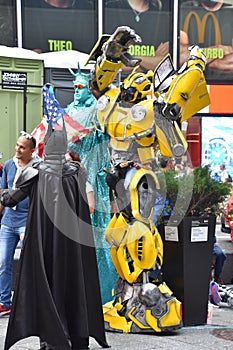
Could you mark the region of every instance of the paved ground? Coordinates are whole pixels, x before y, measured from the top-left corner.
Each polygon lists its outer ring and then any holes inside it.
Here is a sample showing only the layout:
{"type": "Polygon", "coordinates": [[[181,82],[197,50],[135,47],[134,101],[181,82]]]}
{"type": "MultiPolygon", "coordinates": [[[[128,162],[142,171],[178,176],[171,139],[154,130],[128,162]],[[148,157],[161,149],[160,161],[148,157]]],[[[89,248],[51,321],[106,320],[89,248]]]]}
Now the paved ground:
{"type": "MultiPolygon", "coordinates": [[[[107,339],[112,350],[140,350],[150,350],[154,349],[179,350],[183,348],[185,350],[203,350],[207,349],[211,350],[216,349],[233,349],[233,309],[223,303],[220,307],[213,310],[212,324],[192,327],[185,327],[180,330],[170,334],[152,334],[154,335],[131,334],[107,333],[107,339]]],[[[39,348],[38,338],[32,337],[19,342],[10,349],[14,350],[34,350],[39,348]]],[[[0,349],[4,349],[4,341],[8,318],[0,318],[0,349]]],[[[99,349],[98,344],[91,338],[90,347],[91,350],[95,350],[99,349]]]]}
{"type": "MultiPolygon", "coordinates": [[[[141,334],[131,334],[107,333],[107,339],[112,350],[151,350],[156,349],[179,350],[183,348],[185,350],[194,350],[233,349],[233,307],[228,306],[226,303],[221,303],[219,308],[214,306],[211,324],[191,327],[185,327],[173,333],[167,334],[155,334],[151,335],[141,334]]],[[[217,226],[217,240],[220,245],[228,254],[233,253],[233,243],[231,243],[229,234],[221,233],[219,226],[217,226]]],[[[39,348],[37,338],[32,337],[19,342],[10,349],[14,350],[34,350],[39,348]]],[[[0,318],[0,350],[4,350],[4,342],[8,319],[9,318],[0,318]]],[[[90,346],[90,350],[95,350],[100,349],[97,343],[91,339],[90,346]]]]}

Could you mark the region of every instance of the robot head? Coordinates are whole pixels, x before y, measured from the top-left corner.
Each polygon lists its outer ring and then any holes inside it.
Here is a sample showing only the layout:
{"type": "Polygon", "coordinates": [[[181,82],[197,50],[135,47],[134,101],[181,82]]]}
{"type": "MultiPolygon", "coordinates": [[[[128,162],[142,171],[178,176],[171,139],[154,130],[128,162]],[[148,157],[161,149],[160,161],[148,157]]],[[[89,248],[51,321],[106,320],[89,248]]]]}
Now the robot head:
{"type": "Polygon", "coordinates": [[[192,45],[194,46],[189,47],[190,55],[188,61],[188,67],[198,64],[202,67],[202,68],[204,72],[207,60],[203,50],[197,45],[192,45]]]}
{"type": "Polygon", "coordinates": [[[126,78],[125,79],[123,84],[121,87],[121,96],[122,100],[129,102],[136,102],[142,100],[147,96],[151,89],[151,84],[153,80],[154,73],[152,71],[148,71],[145,75],[145,73],[135,73],[134,71],[126,78]]]}

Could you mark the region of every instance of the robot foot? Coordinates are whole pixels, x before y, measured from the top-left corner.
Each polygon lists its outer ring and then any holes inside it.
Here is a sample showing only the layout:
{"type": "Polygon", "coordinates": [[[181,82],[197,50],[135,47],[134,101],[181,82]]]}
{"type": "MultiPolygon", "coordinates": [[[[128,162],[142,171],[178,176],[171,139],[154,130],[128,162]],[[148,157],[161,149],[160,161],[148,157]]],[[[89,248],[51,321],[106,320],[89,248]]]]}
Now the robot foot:
{"type": "Polygon", "coordinates": [[[164,282],[158,286],[152,283],[148,283],[144,284],[138,283],[131,285],[124,281],[123,282],[121,291],[117,292],[116,299],[107,303],[103,307],[105,325],[105,329],[108,331],[127,333],[148,333],[173,331],[181,328],[183,324],[182,321],[182,316],[181,303],[172,295],[170,290],[164,282]]]}

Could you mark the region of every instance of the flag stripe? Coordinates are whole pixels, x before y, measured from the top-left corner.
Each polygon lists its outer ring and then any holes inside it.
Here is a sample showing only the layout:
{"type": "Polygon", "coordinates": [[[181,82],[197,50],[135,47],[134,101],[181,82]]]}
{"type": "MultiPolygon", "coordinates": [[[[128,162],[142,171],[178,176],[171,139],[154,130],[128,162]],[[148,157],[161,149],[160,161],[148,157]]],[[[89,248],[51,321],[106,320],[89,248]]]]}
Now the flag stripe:
{"type": "Polygon", "coordinates": [[[36,128],[32,131],[32,135],[34,136],[37,141],[37,152],[40,157],[44,156],[43,155],[43,143],[44,137],[47,131],[49,121],[52,120],[52,125],[54,129],[60,129],[63,125],[63,120],[64,120],[67,133],[68,142],[72,142],[77,141],[91,132],[93,128],[86,128],[84,127],[73,119],[58,102],[55,97],[52,85],[48,84],[44,84],[42,93],[43,93],[44,116],[40,124],[36,126],[36,128]]]}

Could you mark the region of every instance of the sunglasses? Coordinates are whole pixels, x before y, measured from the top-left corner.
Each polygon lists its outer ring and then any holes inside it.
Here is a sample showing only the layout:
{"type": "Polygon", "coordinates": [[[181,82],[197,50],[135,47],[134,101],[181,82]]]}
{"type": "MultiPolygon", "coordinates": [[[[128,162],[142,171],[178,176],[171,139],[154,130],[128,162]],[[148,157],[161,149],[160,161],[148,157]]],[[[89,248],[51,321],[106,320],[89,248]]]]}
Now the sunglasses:
{"type": "Polygon", "coordinates": [[[24,131],[21,131],[20,134],[20,136],[22,136],[26,138],[27,139],[32,141],[33,147],[34,149],[36,146],[36,139],[30,134],[24,131]]]}
{"type": "Polygon", "coordinates": [[[78,85],[74,85],[75,90],[76,88],[81,89],[85,88],[88,86],[81,84],[76,84],[78,85]]]}

